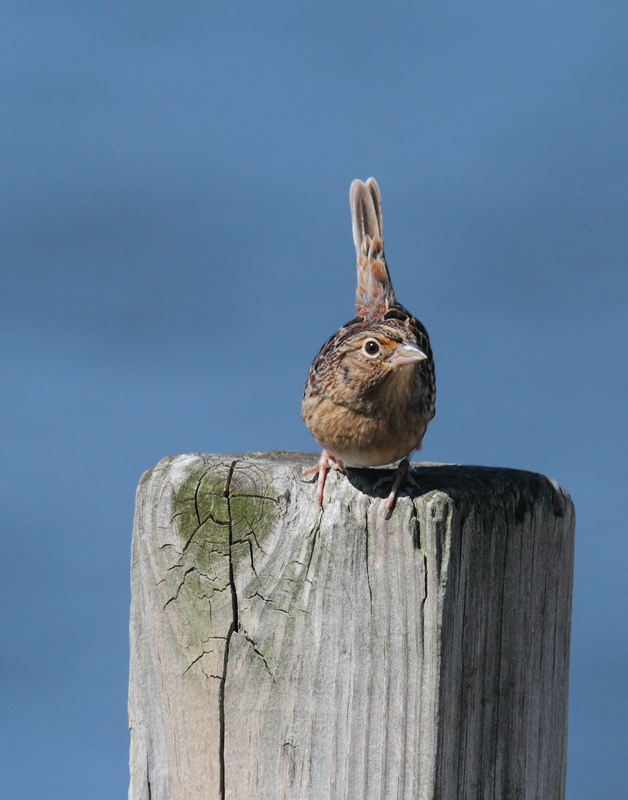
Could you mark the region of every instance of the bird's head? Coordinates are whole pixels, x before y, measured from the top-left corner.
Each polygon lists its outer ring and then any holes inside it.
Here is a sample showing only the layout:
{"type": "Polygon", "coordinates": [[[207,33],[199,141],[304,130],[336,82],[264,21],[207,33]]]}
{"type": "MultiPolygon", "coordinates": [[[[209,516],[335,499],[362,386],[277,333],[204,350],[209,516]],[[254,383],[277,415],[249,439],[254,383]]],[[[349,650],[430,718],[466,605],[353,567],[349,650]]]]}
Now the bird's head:
{"type": "Polygon", "coordinates": [[[318,385],[326,387],[324,393],[333,401],[368,414],[381,408],[382,394],[393,396],[409,388],[415,373],[416,365],[428,357],[412,340],[403,324],[395,319],[377,322],[365,321],[348,325],[339,332],[321,351],[314,368],[318,385]]]}

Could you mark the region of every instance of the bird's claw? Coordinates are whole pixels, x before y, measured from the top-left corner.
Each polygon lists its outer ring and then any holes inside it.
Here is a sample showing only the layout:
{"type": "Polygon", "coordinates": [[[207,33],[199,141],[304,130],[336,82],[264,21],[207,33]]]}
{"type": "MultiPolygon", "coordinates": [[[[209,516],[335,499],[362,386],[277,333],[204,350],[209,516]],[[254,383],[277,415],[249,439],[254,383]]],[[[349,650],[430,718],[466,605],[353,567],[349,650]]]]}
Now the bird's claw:
{"type": "Polygon", "coordinates": [[[420,487],[410,472],[410,464],[409,457],[405,457],[400,463],[397,470],[388,475],[381,478],[373,485],[375,489],[392,481],[392,487],[386,502],[384,518],[387,520],[390,519],[399,491],[404,481],[408,481],[417,488],[420,487]]]}
{"type": "Polygon", "coordinates": [[[318,473],[316,494],[317,504],[319,508],[322,506],[323,492],[328,469],[333,469],[337,471],[344,471],[344,464],[338,459],[334,457],[323,448],[321,455],[317,464],[312,467],[305,470],[301,475],[301,479],[316,472],[318,473]]]}

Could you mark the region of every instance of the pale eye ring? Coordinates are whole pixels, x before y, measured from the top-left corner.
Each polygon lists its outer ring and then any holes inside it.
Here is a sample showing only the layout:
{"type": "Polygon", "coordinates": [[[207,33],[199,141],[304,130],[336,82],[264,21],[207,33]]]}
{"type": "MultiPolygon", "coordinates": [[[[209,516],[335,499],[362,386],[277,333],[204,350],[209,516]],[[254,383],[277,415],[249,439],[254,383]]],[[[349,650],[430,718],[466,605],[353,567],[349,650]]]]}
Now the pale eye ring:
{"type": "Polygon", "coordinates": [[[380,345],[377,341],[373,339],[369,339],[363,346],[363,350],[365,354],[371,357],[375,356],[379,353],[380,349],[380,345]]]}

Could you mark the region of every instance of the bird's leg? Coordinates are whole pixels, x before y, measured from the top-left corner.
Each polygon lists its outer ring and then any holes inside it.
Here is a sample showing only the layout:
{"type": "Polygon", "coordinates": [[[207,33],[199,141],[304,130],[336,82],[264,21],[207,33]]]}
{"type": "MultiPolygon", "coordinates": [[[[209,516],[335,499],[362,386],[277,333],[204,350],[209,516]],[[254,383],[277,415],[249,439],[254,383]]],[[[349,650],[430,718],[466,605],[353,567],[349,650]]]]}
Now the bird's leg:
{"type": "MultiPolygon", "coordinates": [[[[418,485],[409,472],[410,462],[410,453],[399,464],[394,476],[391,491],[386,502],[384,519],[389,520],[397,498],[400,487],[406,479],[418,487],[418,485]]],[[[387,482],[392,478],[388,477],[384,477],[376,482],[374,488],[387,482]]]]}
{"type": "Polygon", "coordinates": [[[307,469],[301,474],[301,480],[308,475],[318,472],[316,496],[318,508],[322,506],[323,493],[328,468],[336,470],[344,470],[344,466],[342,462],[334,457],[323,448],[318,463],[314,466],[307,469]]]}

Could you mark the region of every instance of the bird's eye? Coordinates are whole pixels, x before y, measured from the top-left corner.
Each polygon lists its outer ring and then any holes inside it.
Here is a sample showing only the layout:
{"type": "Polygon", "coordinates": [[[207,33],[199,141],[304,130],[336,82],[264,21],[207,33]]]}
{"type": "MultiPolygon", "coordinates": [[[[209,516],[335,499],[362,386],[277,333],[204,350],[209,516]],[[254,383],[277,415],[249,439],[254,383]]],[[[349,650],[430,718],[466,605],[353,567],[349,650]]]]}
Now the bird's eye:
{"type": "Polygon", "coordinates": [[[364,344],[363,349],[366,354],[370,356],[374,356],[378,354],[380,350],[380,346],[378,342],[374,340],[369,340],[364,344]]]}

